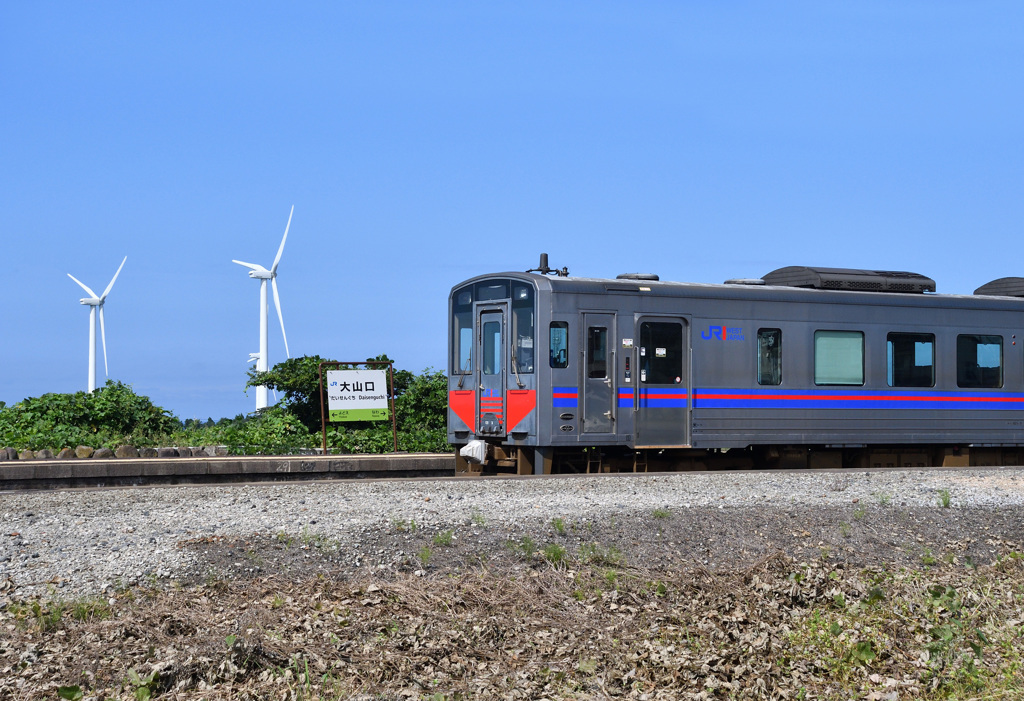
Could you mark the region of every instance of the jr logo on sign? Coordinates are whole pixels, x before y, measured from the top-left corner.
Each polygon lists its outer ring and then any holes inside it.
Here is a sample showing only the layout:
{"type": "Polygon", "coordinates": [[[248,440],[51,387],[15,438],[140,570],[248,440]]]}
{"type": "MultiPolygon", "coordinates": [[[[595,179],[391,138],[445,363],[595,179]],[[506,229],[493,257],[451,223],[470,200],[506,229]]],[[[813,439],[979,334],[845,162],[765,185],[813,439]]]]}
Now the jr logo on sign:
{"type": "Polygon", "coordinates": [[[743,331],[742,327],[709,326],[707,331],[701,333],[702,339],[707,340],[738,341],[744,340],[743,331]]]}

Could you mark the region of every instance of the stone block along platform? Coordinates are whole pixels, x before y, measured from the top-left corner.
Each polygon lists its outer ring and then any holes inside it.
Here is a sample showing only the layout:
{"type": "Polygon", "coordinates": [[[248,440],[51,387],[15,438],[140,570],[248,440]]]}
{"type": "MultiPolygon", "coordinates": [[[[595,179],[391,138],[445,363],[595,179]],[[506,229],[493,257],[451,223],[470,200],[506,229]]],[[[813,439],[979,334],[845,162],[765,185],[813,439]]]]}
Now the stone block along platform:
{"type": "Polygon", "coordinates": [[[136,486],[154,484],[192,484],[237,482],[455,476],[455,462],[453,454],[397,453],[373,455],[304,456],[249,456],[170,458],[65,459],[10,461],[0,463],[0,491],[55,488],[136,486]]]}

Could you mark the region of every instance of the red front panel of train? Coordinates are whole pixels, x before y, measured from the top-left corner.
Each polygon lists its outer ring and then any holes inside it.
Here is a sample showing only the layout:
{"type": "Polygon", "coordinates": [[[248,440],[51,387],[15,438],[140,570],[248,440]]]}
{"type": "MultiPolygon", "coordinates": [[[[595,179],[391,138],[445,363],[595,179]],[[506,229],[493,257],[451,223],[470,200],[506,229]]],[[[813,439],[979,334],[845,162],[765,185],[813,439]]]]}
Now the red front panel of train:
{"type": "MultiPolygon", "coordinates": [[[[481,413],[491,413],[501,421],[505,433],[515,431],[520,424],[536,410],[537,394],[535,390],[508,390],[506,397],[493,395],[480,397],[481,413]]],[[[476,393],[472,390],[450,390],[449,395],[449,407],[452,414],[456,417],[471,431],[475,433],[477,429],[477,419],[476,410],[477,402],[476,393]]]]}

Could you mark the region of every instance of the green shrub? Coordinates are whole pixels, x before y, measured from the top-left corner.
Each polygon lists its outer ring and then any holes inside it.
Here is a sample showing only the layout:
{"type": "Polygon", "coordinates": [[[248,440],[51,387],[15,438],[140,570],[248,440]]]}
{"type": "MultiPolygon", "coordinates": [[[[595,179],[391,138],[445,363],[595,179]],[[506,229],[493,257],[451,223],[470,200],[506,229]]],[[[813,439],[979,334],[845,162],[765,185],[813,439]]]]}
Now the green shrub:
{"type": "Polygon", "coordinates": [[[153,404],[149,398],[135,393],[130,386],[118,381],[108,380],[104,385],[92,393],[80,392],[72,394],[49,393],[35,398],[28,398],[12,406],[0,409],[0,445],[23,449],[38,450],[44,448],[57,449],[82,445],[113,448],[120,444],[130,444],[141,447],[157,445],[163,438],[180,429],[180,423],[165,410],[153,404]]]}

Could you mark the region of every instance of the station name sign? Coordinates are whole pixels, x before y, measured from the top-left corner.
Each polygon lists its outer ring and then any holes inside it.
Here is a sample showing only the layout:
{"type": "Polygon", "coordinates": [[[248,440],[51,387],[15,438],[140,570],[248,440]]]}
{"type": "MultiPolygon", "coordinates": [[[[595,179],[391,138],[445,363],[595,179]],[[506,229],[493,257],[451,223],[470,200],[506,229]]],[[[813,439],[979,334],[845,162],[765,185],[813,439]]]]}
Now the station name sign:
{"type": "Polygon", "coordinates": [[[329,422],[373,421],[390,419],[387,372],[383,370],[338,370],[326,372],[329,422]]]}

